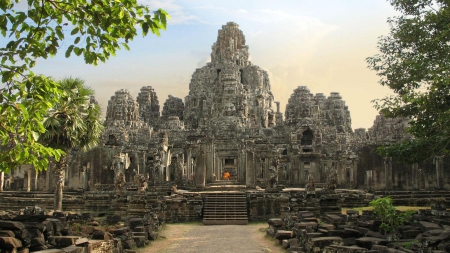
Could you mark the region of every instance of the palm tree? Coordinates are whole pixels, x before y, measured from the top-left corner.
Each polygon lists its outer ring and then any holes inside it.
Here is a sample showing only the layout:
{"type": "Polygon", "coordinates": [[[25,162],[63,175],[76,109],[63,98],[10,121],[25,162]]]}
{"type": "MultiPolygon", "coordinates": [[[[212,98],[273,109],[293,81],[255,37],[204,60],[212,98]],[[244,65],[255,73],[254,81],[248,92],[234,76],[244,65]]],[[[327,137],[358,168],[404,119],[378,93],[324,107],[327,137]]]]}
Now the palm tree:
{"type": "Polygon", "coordinates": [[[52,148],[64,150],[65,155],[62,155],[59,161],[55,162],[53,170],[54,171],[56,187],[55,192],[54,211],[62,211],[62,203],[63,189],[68,157],[71,150],[76,149],[86,151],[93,148],[98,145],[102,133],[103,127],[100,121],[100,117],[101,113],[98,104],[92,102],[91,98],[94,94],[93,90],[85,85],[83,80],[76,78],[64,78],[58,82],[65,93],[54,106],[47,112],[47,116],[44,120],[44,126],[46,130],[38,139],[44,145],[52,148]]]}

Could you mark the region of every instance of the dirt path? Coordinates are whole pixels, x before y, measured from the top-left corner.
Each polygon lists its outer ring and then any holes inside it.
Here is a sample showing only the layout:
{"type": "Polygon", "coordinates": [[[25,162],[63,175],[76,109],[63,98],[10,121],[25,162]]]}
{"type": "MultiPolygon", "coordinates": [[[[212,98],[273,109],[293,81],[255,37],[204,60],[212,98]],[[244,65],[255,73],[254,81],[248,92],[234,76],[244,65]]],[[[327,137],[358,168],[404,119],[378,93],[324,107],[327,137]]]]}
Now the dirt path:
{"type": "Polygon", "coordinates": [[[211,226],[205,226],[200,223],[188,223],[186,224],[169,224],[162,230],[160,238],[153,242],[148,246],[138,251],[140,253],[208,253],[212,252],[219,253],[238,253],[242,252],[249,253],[278,253],[287,252],[279,245],[277,241],[269,237],[265,236],[265,229],[268,225],[264,223],[252,224],[245,226],[233,225],[211,226]]]}

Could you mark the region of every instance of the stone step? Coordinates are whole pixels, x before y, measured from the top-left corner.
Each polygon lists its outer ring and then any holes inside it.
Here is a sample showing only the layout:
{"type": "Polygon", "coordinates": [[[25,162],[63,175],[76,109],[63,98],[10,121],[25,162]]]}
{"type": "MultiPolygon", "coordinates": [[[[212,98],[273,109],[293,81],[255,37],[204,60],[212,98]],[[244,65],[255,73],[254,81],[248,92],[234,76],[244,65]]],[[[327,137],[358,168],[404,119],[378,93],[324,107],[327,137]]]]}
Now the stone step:
{"type": "Polygon", "coordinates": [[[230,192],[228,193],[210,193],[205,195],[205,198],[203,214],[203,224],[208,225],[232,225],[230,224],[239,225],[244,225],[248,224],[247,202],[245,193],[235,192],[230,192]]]}

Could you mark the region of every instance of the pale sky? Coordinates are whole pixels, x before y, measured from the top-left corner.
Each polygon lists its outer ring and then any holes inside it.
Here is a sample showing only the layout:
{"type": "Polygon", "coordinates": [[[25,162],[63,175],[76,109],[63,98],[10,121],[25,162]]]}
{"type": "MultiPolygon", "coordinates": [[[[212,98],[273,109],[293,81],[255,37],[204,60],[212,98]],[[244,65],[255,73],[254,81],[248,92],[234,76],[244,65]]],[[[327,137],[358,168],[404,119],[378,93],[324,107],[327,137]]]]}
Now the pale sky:
{"type": "Polygon", "coordinates": [[[164,8],[172,17],[166,31],[162,32],[161,37],[150,35],[144,38],[140,36],[130,43],[131,51],[119,51],[117,56],[98,66],[86,65],[81,57],[64,58],[64,53],[69,44],[63,44],[58,55],[50,60],[39,60],[33,72],[52,76],[57,79],[70,76],[84,79],[88,85],[95,89],[97,98],[104,112],[111,96],[119,89],[128,89],[135,98],[142,86],[151,86],[155,89],[162,107],[169,94],[183,99],[188,93],[189,82],[195,69],[204,66],[209,59],[212,45],[217,39],[218,30],[229,21],[237,23],[245,35],[252,63],[262,68],[268,72],[275,101],[280,101],[283,114],[288,99],[296,86],[306,86],[314,93],[324,93],[327,97],[332,92],[340,92],[350,110],[353,129],[371,127],[377,113],[370,100],[381,98],[390,93],[389,89],[378,84],[379,79],[374,71],[368,70],[365,58],[377,53],[376,45],[378,36],[389,34],[387,18],[398,15],[386,0],[288,0],[280,1],[258,0],[164,0],[141,0],[140,2],[155,8],[164,8]]]}

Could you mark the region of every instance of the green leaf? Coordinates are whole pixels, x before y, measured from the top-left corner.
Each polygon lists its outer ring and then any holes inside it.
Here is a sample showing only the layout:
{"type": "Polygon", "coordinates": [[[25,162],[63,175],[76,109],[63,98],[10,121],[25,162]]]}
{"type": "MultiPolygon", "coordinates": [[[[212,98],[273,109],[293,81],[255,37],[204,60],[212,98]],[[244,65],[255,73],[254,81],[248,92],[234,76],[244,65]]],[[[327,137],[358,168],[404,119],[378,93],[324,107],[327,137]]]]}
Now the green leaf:
{"type": "Polygon", "coordinates": [[[79,33],[79,28],[77,27],[75,28],[71,31],[71,35],[75,35],[75,34],[79,33]]]}
{"type": "Polygon", "coordinates": [[[66,49],[65,57],[68,58],[70,57],[71,53],[74,48],[74,45],[70,45],[72,46],[69,46],[67,50],[66,49]]]}

